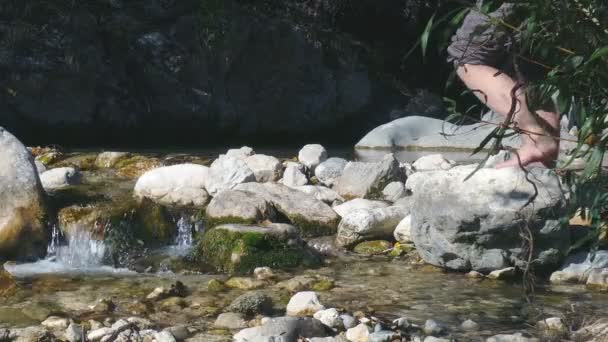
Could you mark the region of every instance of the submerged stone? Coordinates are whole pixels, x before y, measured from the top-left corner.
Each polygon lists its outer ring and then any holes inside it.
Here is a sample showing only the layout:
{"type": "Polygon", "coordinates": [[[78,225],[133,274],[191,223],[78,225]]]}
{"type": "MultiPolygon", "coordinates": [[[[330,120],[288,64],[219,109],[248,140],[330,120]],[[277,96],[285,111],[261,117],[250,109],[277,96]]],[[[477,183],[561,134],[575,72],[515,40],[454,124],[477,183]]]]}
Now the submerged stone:
{"type": "Polygon", "coordinates": [[[367,241],[357,244],[354,249],[354,252],[358,254],[369,255],[374,255],[383,254],[390,250],[392,246],[390,242],[383,240],[375,240],[373,241],[367,241]]]}
{"type": "Polygon", "coordinates": [[[291,225],[281,224],[270,224],[266,226],[252,226],[229,224],[218,226],[210,230],[200,239],[195,251],[197,257],[214,267],[219,271],[234,273],[250,273],[257,267],[267,266],[274,268],[288,268],[303,265],[314,265],[318,263],[318,259],[308,250],[300,238],[297,229],[291,225]]]}

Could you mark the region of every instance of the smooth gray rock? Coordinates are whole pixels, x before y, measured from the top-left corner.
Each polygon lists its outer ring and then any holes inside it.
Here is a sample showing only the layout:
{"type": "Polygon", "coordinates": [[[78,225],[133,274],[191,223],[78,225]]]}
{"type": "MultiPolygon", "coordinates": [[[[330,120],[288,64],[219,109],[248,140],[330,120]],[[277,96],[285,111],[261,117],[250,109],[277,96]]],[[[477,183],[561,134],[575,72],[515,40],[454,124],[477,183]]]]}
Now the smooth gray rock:
{"type": "Polygon", "coordinates": [[[84,330],[82,326],[74,323],[70,323],[70,324],[67,328],[64,333],[64,338],[69,342],[81,342],[84,336],[84,330]]]}
{"type": "Polygon", "coordinates": [[[233,337],[234,342],[296,342],[299,337],[328,337],[328,332],[325,326],[319,321],[313,318],[293,317],[280,317],[271,319],[262,326],[255,327],[242,330],[233,337]]]}
{"type": "Polygon", "coordinates": [[[312,196],[317,199],[325,203],[329,204],[333,203],[337,201],[344,201],[344,199],[337,193],[331,189],[323,186],[315,185],[305,185],[301,186],[295,187],[293,188],[312,196]]]}
{"type": "Polygon", "coordinates": [[[410,213],[403,207],[391,206],[391,207],[372,209],[360,209],[350,212],[342,218],[338,228],[338,233],[336,237],[336,241],[339,246],[348,247],[360,241],[387,238],[392,237],[394,231],[401,220],[410,213]]]}
{"type": "Polygon", "coordinates": [[[329,309],[321,310],[314,313],[313,318],[317,319],[327,326],[331,328],[338,329],[343,328],[343,322],[338,311],[334,307],[329,309]]]}
{"type": "Polygon", "coordinates": [[[222,156],[213,162],[209,170],[208,178],[205,184],[207,192],[211,195],[214,196],[221,191],[231,189],[239,184],[249,182],[254,182],[256,179],[254,174],[244,161],[242,159],[226,156],[222,156]]]}
{"type": "Polygon", "coordinates": [[[405,176],[397,161],[391,153],[384,157],[382,161],[366,163],[364,162],[349,162],[345,167],[342,174],[335,182],[333,189],[345,198],[367,198],[374,199],[383,197],[382,192],[386,185],[392,182],[405,180],[405,176]]]}
{"type": "Polygon", "coordinates": [[[297,187],[305,185],[309,182],[306,176],[297,166],[293,165],[288,165],[283,174],[282,183],[287,186],[292,187],[297,187]]]}
{"type": "MultiPolygon", "coordinates": [[[[395,120],[389,123],[380,126],[371,131],[366,135],[356,144],[355,148],[444,148],[475,149],[480,143],[495,127],[491,125],[485,125],[479,124],[458,126],[442,120],[419,116],[410,116],[395,120]]],[[[519,138],[513,137],[504,140],[503,143],[509,146],[516,147],[520,147],[519,138]]]]}
{"type": "Polygon", "coordinates": [[[15,329],[11,329],[8,337],[11,342],[21,342],[48,341],[52,341],[56,338],[46,328],[39,326],[32,326],[23,328],[15,329]]]}
{"type": "Polygon", "coordinates": [[[399,334],[392,331],[381,330],[376,332],[371,333],[368,337],[368,342],[392,342],[395,338],[399,338],[399,334]]]}
{"type": "Polygon", "coordinates": [[[48,170],[40,174],[40,180],[43,187],[47,192],[51,192],[63,189],[70,186],[79,184],[80,180],[80,175],[79,171],[74,168],[70,167],[62,167],[48,170]]]}
{"type": "Polygon", "coordinates": [[[318,180],[323,184],[327,186],[332,186],[335,182],[337,178],[341,175],[348,161],[342,158],[333,157],[326,160],[320,164],[315,168],[314,173],[318,180]]]}
{"type": "Polygon", "coordinates": [[[479,324],[472,320],[468,319],[461,324],[461,328],[465,331],[475,331],[479,330],[480,327],[479,324]]]}
{"type": "Polygon", "coordinates": [[[134,190],[135,196],[139,198],[147,198],[157,203],[168,205],[185,205],[204,206],[208,202],[210,197],[205,189],[205,185],[207,181],[209,172],[209,168],[205,166],[193,164],[181,164],[157,168],[146,172],[137,181],[134,190]]]}
{"type": "Polygon", "coordinates": [[[0,259],[36,258],[44,254],[46,243],[46,234],[42,220],[45,214],[44,203],[44,193],[32,155],[20,141],[9,132],[0,127],[0,259]]]}
{"type": "Polygon", "coordinates": [[[241,313],[246,315],[267,314],[271,313],[272,309],[272,299],[264,293],[258,292],[247,292],[233,300],[232,303],[225,309],[228,311],[237,313],[241,313]]]}
{"type": "Polygon", "coordinates": [[[260,222],[266,219],[274,219],[274,209],[269,202],[261,196],[249,191],[233,190],[225,190],[216,195],[209,204],[206,209],[206,214],[208,221],[212,222],[231,223],[251,223],[260,222]],[[237,222],[228,222],[232,220],[237,222]]]}
{"type": "Polygon", "coordinates": [[[465,183],[464,179],[474,170],[475,165],[454,167],[450,170],[416,173],[409,178],[405,185],[413,191],[411,214],[411,236],[421,257],[428,263],[454,270],[488,272],[513,266],[522,266],[527,257],[522,251],[522,239],[519,233],[524,226],[529,228],[534,237],[534,258],[539,269],[556,268],[570,244],[569,230],[559,224],[562,205],[562,195],[559,181],[554,173],[546,169],[536,168],[529,169],[531,182],[526,181],[526,174],[517,168],[495,169],[483,168],[465,183]],[[531,204],[526,206],[529,200],[533,200],[531,204]]]}
{"type": "Polygon", "coordinates": [[[552,273],[550,279],[551,283],[557,284],[572,283],[586,283],[591,272],[596,269],[601,269],[608,268],[608,251],[600,250],[593,253],[581,252],[568,256],[563,265],[559,270],[552,273]]]}
{"type": "Polygon", "coordinates": [[[412,165],[413,169],[417,172],[433,171],[444,170],[448,170],[455,166],[455,162],[447,159],[441,154],[433,154],[424,156],[415,161],[412,165]]]}
{"type": "Polygon", "coordinates": [[[234,329],[243,329],[248,327],[247,322],[242,314],[233,312],[226,312],[228,313],[223,313],[219,315],[214,323],[214,327],[233,330],[234,329]]]}
{"type": "Polygon", "coordinates": [[[254,174],[256,181],[261,183],[266,182],[272,182],[276,181],[281,178],[282,166],[280,160],[274,157],[261,154],[256,154],[246,157],[244,160],[247,165],[252,171],[254,174]]]}
{"type": "Polygon", "coordinates": [[[384,201],[363,199],[359,198],[356,198],[333,207],[334,211],[342,217],[347,216],[351,212],[360,209],[370,209],[385,208],[391,205],[384,201]]]}
{"type": "Polygon", "coordinates": [[[393,233],[394,239],[400,243],[412,243],[411,234],[411,214],[404,217],[399,223],[395,229],[393,233]]]}
{"type": "Polygon", "coordinates": [[[47,171],[47,169],[45,165],[41,162],[38,160],[34,160],[35,164],[35,166],[39,175],[46,171],[47,171]]]}
{"type": "Polygon", "coordinates": [[[396,182],[392,182],[387,185],[382,191],[383,195],[383,199],[387,201],[394,202],[406,196],[407,196],[407,192],[405,188],[405,183],[398,181],[396,182]]]}
{"type": "Polygon", "coordinates": [[[245,159],[248,157],[255,155],[255,152],[252,147],[244,146],[243,147],[236,149],[230,149],[226,152],[225,156],[238,159],[245,159]]]}
{"type": "Polygon", "coordinates": [[[320,302],[316,293],[312,291],[303,291],[297,293],[291,297],[287,305],[286,312],[288,316],[313,316],[317,312],[326,309],[320,302]]]}
{"type": "Polygon", "coordinates": [[[298,154],[298,160],[309,169],[314,171],[314,170],[318,165],[326,160],[328,156],[326,149],[322,145],[316,144],[308,144],[301,149],[298,154]]]}
{"type": "Polygon", "coordinates": [[[343,314],[339,316],[341,318],[345,329],[349,329],[355,327],[357,324],[357,320],[352,316],[348,314],[343,314]]]}
{"type": "Polygon", "coordinates": [[[248,191],[257,195],[271,203],[277,212],[289,219],[292,224],[299,228],[303,236],[308,237],[331,235],[336,232],[339,220],[339,216],[331,207],[315,198],[300,191],[279,184],[267,183],[245,183],[235,187],[236,190],[248,191]]]}

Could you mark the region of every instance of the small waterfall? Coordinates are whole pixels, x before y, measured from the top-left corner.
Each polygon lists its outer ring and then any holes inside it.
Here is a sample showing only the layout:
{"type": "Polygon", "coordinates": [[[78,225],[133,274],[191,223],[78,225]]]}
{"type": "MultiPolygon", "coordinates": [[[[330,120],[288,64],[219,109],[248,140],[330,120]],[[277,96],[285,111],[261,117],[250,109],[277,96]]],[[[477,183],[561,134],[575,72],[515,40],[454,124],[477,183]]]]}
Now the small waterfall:
{"type": "Polygon", "coordinates": [[[177,222],[177,235],[175,240],[175,244],[178,249],[186,249],[192,246],[193,242],[192,227],[191,221],[186,218],[183,214],[177,222]]]}
{"type": "Polygon", "coordinates": [[[61,231],[58,229],[56,224],[54,224],[52,228],[51,240],[48,245],[47,248],[47,255],[53,255],[56,253],[60,243],[60,239],[62,236],[61,231]]]}
{"type": "Polygon", "coordinates": [[[102,262],[106,252],[106,248],[104,242],[99,240],[95,240],[91,238],[91,233],[83,230],[75,231],[69,238],[66,245],[52,247],[55,241],[52,240],[47,249],[49,252],[47,259],[51,260],[68,268],[83,269],[102,266],[102,262]]]}

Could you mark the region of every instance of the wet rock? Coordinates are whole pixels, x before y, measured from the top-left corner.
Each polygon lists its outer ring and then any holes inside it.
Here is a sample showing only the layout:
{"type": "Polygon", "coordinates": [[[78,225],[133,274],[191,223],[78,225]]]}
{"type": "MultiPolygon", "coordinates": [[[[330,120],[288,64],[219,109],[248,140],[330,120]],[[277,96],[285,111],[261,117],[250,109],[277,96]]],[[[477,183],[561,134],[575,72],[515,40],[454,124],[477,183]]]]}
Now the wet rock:
{"type": "Polygon", "coordinates": [[[550,279],[551,283],[557,284],[572,283],[586,283],[590,274],[594,270],[608,268],[608,251],[600,250],[593,253],[581,252],[568,256],[565,261],[563,266],[559,270],[552,273],[550,279]]]}
{"type": "Polygon", "coordinates": [[[370,334],[368,338],[368,342],[391,342],[395,340],[396,339],[401,338],[399,334],[394,332],[385,330],[380,330],[382,331],[377,331],[370,334]]]}
{"type": "Polygon", "coordinates": [[[348,314],[341,314],[340,317],[344,326],[345,329],[349,329],[354,327],[358,324],[357,323],[356,319],[352,316],[348,314]]]}
{"type": "Polygon", "coordinates": [[[111,335],[114,331],[112,328],[108,327],[103,327],[96,329],[92,330],[87,333],[87,340],[94,342],[97,341],[101,341],[102,338],[106,336],[111,335]]]}
{"type": "Polygon", "coordinates": [[[7,297],[13,294],[17,289],[17,284],[15,280],[12,276],[11,274],[4,270],[4,269],[2,265],[0,265],[0,298],[5,297],[7,297]]]}
{"type": "Polygon", "coordinates": [[[226,287],[223,282],[220,281],[216,279],[212,279],[207,283],[207,287],[208,291],[213,292],[220,292],[226,289],[226,287]]]}
{"type": "Polygon", "coordinates": [[[239,190],[252,192],[268,201],[272,204],[276,211],[284,216],[294,225],[299,229],[303,237],[309,237],[331,235],[335,233],[339,220],[339,216],[326,204],[304,193],[279,184],[267,183],[262,184],[258,183],[239,184],[235,189],[239,190]]]}
{"type": "Polygon", "coordinates": [[[182,325],[178,325],[180,326],[175,326],[164,329],[165,330],[169,332],[176,340],[181,341],[187,339],[190,334],[189,330],[186,326],[182,325]]]}
{"type": "Polygon", "coordinates": [[[297,166],[293,165],[288,165],[283,174],[282,184],[289,187],[297,187],[305,185],[309,182],[306,176],[297,166]]]}
{"type": "Polygon", "coordinates": [[[47,171],[47,169],[45,165],[41,162],[39,160],[35,160],[35,166],[37,171],[39,175],[46,171],[47,171]]]}
{"type": "Polygon", "coordinates": [[[447,159],[441,154],[433,154],[424,156],[415,161],[412,165],[413,169],[417,172],[433,171],[444,170],[449,170],[457,164],[455,162],[447,159]]]}
{"type": "Polygon", "coordinates": [[[245,320],[243,315],[239,313],[227,312],[228,313],[223,313],[219,315],[214,323],[214,327],[222,329],[228,329],[232,330],[237,329],[243,329],[248,327],[247,321],[245,320]]]}
{"type": "Polygon", "coordinates": [[[452,342],[452,340],[445,338],[440,338],[432,336],[427,336],[426,338],[425,336],[424,342],[452,342]]]}
{"type": "Polygon", "coordinates": [[[572,334],[572,340],[576,341],[597,342],[602,342],[608,340],[608,319],[604,318],[600,318],[591,323],[588,323],[572,334]]]}
{"type": "MultiPolygon", "coordinates": [[[[489,134],[494,127],[490,125],[479,124],[471,125],[457,125],[446,122],[443,120],[419,116],[408,116],[380,126],[371,131],[358,142],[355,147],[359,149],[372,148],[442,148],[448,149],[452,148],[467,149],[474,149],[479,146],[480,142],[489,134]]],[[[519,139],[513,137],[504,140],[504,144],[514,147],[519,147],[519,139]]]]}
{"type": "Polygon", "coordinates": [[[91,310],[97,313],[107,313],[111,312],[115,309],[115,305],[111,299],[98,299],[96,303],[90,306],[91,310]]]}
{"type": "Polygon", "coordinates": [[[299,275],[290,279],[277,283],[276,287],[285,289],[293,293],[307,290],[322,291],[326,291],[333,288],[334,282],[332,278],[321,276],[303,275],[299,275]]]}
{"type": "Polygon", "coordinates": [[[551,317],[540,321],[536,322],[536,327],[539,331],[541,336],[545,339],[551,341],[565,338],[569,331],[568,327],[566,325],[562,319],[558,317],[551,317]]]}
{"type": "Polygon", "coordinates": [[[172,335],[170,331],[164,330],[159,332],[158,331],[155,335],[155,338],[157,342],[176,342],[176,340],[174,336],[172,335]]]}
{"type": "Polygon", "coordinates": [[[325,307],[320,303],[316,293],[311,291],[305,291],[303,292],[299,292],[292,296],[287,305],[286,311],[288,316],[312,316],[318,311],[325,309],[325,307]]]}
{"type": "Polygon", "coordinates": [[[140,155],[135,155],[125,158],[121,159],[117,161],[114,167],[118,176],[132,179],[137,178],[141,176],[148,171],[159,167],[163,166],[161,161],[157,158],[153,158],[140,155]]]}
{"type": "Polygon", "coordinates": [[[590,289],[603,291],[608,290],[608,268],[604,268],[602,269],[594,269],[590,272],[586,283],[586,287],[590,289]]]}
{"type": "Polygon", "coordinates": [[[329,308],[331,309],[321,310],[314,313],[313,317],[321,322],[325,325],[331,328],[336,329],[340,329],[344,327],[343,322],[338,311],[334,308],[329,308]]]}
{"type": "Polygon", "coordinates": [[[391,207],[372,209],[360,209],[350,212],[342,218],[338,228],[338,233],[336,237],[336,241],[339,246],[348,247],[358,242],[366,240],[388,238],[392,237],[394,230],[401,221],[409,212],[402,207],[393,206],[391,207]]]}
{"type": "Polygon", "coordinates": [[[393,247],[390,242],[383,240],[375,240],[373,241],[367,241],[357,244],[353,250],[355,253],[369,256],[373,255],[377,255],[384,254],[393,247]]]}
{"type": "Polygon", "coordinates": [[[231,223],[251,224],[262,221],[266,219],[272,219],[274,216],[274,209],[266,199],[251,192],[236,190],[226,190],[217,194],[211,201],[206,209],[206,224],[210,229],[220,224],[231,223]]]}
{"type": "Polygon", "coordinates": [[[554,173],[546,169],[532,168],[530,172],[529,183],[524,172],[516,168],[495,169],[483,168],[465,182],[465,178],[474,170],[475,165],[455,167],[447,171],[437,171],[414,173],[405,185],[413,191],[411,214],[411,235],[418,252],[425,262],[454,270],[488,272],[512,266],[522,266],[527,257],[521,248],[522,242],[520,230],[528,227],[534,238],[534,256],[539,270],[555,267],[559,263],[570,244],[570,237],[567,228],[558,223],[562,205],[560,184],[554,173]],[[525,207],[529,200],[534,201],[525,207]]]}
{"type": "Polygon", "coordinates": [[[248,292],[236,298],[226,309],[226,310],[230,312],[241,313],[246,315],[253,316],[257,314],[268,314],[272,312],[272,306],[273,306],[271,298],[263,293],[259,292],[248,292]]]}
{"type": "Polygon", "coordinates": [[[465,331],[475,331],[479,330],[480,327],[479,324],[472,320],[468,319],[461,324],[461,328],[465,331]]]}
{"type": "Polygon", "coordinates": [[[255,279],[248,277],[232,277],[226,281],[225,285],[231,288],[246,290],[251,290],[261,288],[267,285],[267,283],[261,280],[255,279]]]}
{"type": "Polygon", "coordinates": [[[80,173],[75,169],[71,167],[64,167],[60,168],[56,168],[46,171],[40,175],[41,183],[46,192],[51,192],[67,188],[67,187],[79,184],[80,180],[80,173]]]}
{"type": "Polygon", "coordinates": [[[147,319],[139,317],[130,317],[126,319],[126,323],[127,322],[134,325],[139,329],[142,330],[149,329],[155,326],[155,324],[151,321],[147,319]]]}
{"type": "Polygon", "coordinates": [[[445,328],[441,325],[435,321],[431,319],[428,320],[427,319],[423,328],[424,333],[428,335],[438,335],[442,334],[445,330],[445,328]]]}
{"type": "Polygon", "coordinates": [[[42,256],[45,250],[46,237],[43,219],[45,213],[44,202],[44,194],[34,162],[30,153],[20,141],[7,131],[0,127],[0,174],[3,180],[0,185],[0,259],[30,259],[42,256]]]}
{"type": "Polygon", "coordinates": [[[166,288],[162,287],[157,287],[150,293],[146,296],[146,299],[149,300],[154,301],[158,301],[166,298],[169,297],[169,292],[166,288]]]}
{"type": "Polygon", "coordinates": [[[316,292],[321,292],[328,291],[334,288],[335,284],[333,279],[328,277],[318,276],[316,282],[312,284],[312,288],[311,289],[316,292]]]}
{"type": "Polygon", "coordinates": [[[295,341],[300,337],[310,338],[313,337],[324,337],[328,336],[328,332],[323,324],[317,320],[312,318],[296,317],[280,317],[273,318],[261,326],[242,330],[233,337],[235,342],[268,341],[278,340],[289,341],[295,341]]]}
{"type": "Polygon", "coordinates": [[[395,240],[401,243],[412,243],[411,234],[411,215],[407,215],[401,220],[395,229],[393,233],[395,240]]]}
{"type": "Polygon", "coordinates": [[[308,144],[301,149],[298,154],[298,160],[303,164],[309,169],[313,171],[320,164],[326,160],[328,156],[326,149],[322,145],[316,144],[308,144]]]}
{"type": "Polygon", "coordinates": [[[332,157],[319,164],[314,170],[314,174],[319,181],[323,184],[327,186],[331,186],[335,183],[336,179],[340,177],[348,161],[342,158],[338,158],[332,157]]]}
{"type": "Polygon", "coordinates": [[[182,311],[185,306],[186,308],[187,304],[187,303],[183,298],[179,297],[169,297],[159,302],[159,309],[162,311],[174,313],[178,313],[182,311]]]}
{"type": "Polygon", "coordinates": [[[16,329],[12,329],[10,333],[9,340],[14,342],[53,341],[56,339],[46,328],[39,326],[31,326],[24,328],[16,329]]]}
{"type": "Polygon", "coordinates": [[[471,271],[467,273],[466,272],[465,277],[473,279],[480,279],[485,278],[484,274],[481,273],[476,271],[471,271]]]}
{"type": "Polygon", "coordinates": [[[330,204],[336,201],[345,201],[342,197],[333,190],[323,186],[305,185],[293,188],[297,190],[303,192],[312,196],[318,200],[330,204]]]}
{"type": "Polygon", "coordinates": [[[320,237],[315,238],[307,239],[307,245],[318,254],[324,256],[336,256],[339,251],[335,243],[335,240],[333,236],[326,236],[320,237]]]}
{"type": "Polygon", "coordinates": [[[196,247],[196,255],[218,270],[233,273],[247,273],[252,271],[257,267],[269,266],[275,268],[287,268],[302,265],[313,265],[319,262],[317,257],[311,253],[299,236],[298,230],[293,226],[285,224],[269,224],[265,226],[221,225],[210,230],[205,234],[196,247]]]}
{"type": "Polygon", "coordinates": [[[243,160],[231,157],[225,156],[219,158],[213,162],[210,168],[206,184],[206,188],[208,193],[213,196],[222,191],[235,188],[238,184],[255,181],[255,175],[243,160]]]}
{"type": "Polygon", "coordinates": [[[536,338],[524,336],[522,333],[511,334],[503,334],[495,335],[487,339],[486,342],[540,342],[540,340],[536,338]]]}
{"type": "Polygon", "coordinates": [[[392,182],[385,186],[382,191],[383,199],[390,202],[394,202],[406,196],[407,196],[407,192],[405,188],[405,184],[402,182],[396,181],[398,182],[392,182]]]}
{"type": "Polygon", "coordinates": [[[342,217],[347,216],[351,212],[360,209],[372,209],[385,208],[391,205],[386,202],[382,201],[372,200],[357,198],[338,205],[333,208],[335,212],[342,217]]]}
{"type": "Polygon", "coordinates": [[[129,152],[123,152],[109,151],[107,152],[103,152],[98,155],[95,160],[95,165],[99,168],[113,168],[118,162],[131,156],[129,152]]]}
{"type": "Polygon", "coordinates": [[[361,162],[349,162],[345,167],[342,174],[336,181],[333,188],[335,191],[345,198],[365,198],[374,199],[383,198],[382,190],[390,183],[396,181],[403,181],[405,177],[397,161],[392,154],[387,154],[382,161],[369,163],[361,162]]]}
{"type": "Polygon", "coordinates": [[[281,178],[282,166],[281,161],[274,157],[261,154],[256,154],[243,159],[249,168],[254,174],[256,181],[261,183],[266,182],[274,182],[281,178]]]}
{"type": "Polygon", "coordinates": [[[156,168],[145,173],[137,180],[134,190],[135,196],[139,198],[148,198],[157,203],[168,205],[180,205],[185,206],[189,205],[200,206],[207,204],[209,197],[205,189],[205,183],[208,177],[209,168],[205,166],[193,164],[182,164],[156,168]]]}
{"type": "Polygon", "coordinates": [[[509,267],[507,268],[493,271],[489,273],[487,277],[490,279],[499,280],[510,280],[514,278],[516,274],[516,268],[514,267],[509,267]]]}
{"type": "Polygon", "coordinates": [[[268,280],[272,279],[276,276],[275,275],[273,271],[270,267],[258,267],[254,269],[253,274],[256,279],[263,280],[268,280]]]}
{"type": "Polygon", "coordinates": [[[66,318],[55,316],[50,316],[41,323],[41,325],[47,328],[54,330],[62,330],[67,329],[70,324],[70,320],[66,318]]]}
{"type": "Polygon", "coordinates": [[[84,330],[82,326],[78,324],[73,323],[69,323],[71,324],[69,325],[64,333],[64,338],[69,342],[80,342],[83,340],[84,336],[84,330]]]}
{"type": "Polygon", "coordinates": [[[255,151],[251,147],[247,146],[244,146],[238,149],[230,149],[226,152],[225,156],[227,157],[239,159],[245,159],[248,157],[255,155],[255,151]]]}
{"type": "Polygon", "coordinates": [[[346,337],[349,341],[354,342],[368,342],[369,340],[369,336],[371,332],[370,330],[371,330],[367,325],[363,324],[360,324],[356,326],[347,330],[346,333],[346,337]]]}

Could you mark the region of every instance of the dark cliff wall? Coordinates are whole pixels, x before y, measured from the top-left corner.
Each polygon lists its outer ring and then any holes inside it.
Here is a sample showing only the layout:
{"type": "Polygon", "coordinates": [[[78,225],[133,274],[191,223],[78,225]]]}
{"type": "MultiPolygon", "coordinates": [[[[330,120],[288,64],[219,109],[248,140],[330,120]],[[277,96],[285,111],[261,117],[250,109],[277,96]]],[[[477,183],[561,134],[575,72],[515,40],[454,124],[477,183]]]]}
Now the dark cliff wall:
{"type": "Polygon", "coordinates": [[[280,144],[287,140],[296,143],[310,139],[331,142],[351,143],[367,130],[400,113],[410,100],[409,88],[435,86],[444,65],[424,69],[414,61],[402,62],[403,54],[415,41],[436,3],[418,0],[287,0],[96,0],[76,1],[54,0],[4,0],[0,10],[0,123],[29,143],[55,143],[73,145],[212,145],[238,140],[280,144]]]}

